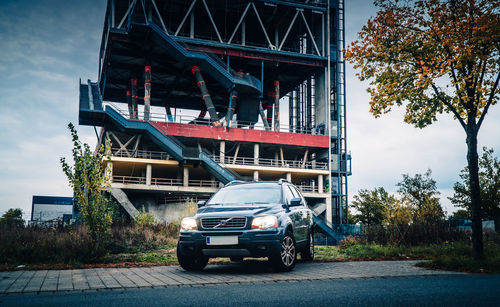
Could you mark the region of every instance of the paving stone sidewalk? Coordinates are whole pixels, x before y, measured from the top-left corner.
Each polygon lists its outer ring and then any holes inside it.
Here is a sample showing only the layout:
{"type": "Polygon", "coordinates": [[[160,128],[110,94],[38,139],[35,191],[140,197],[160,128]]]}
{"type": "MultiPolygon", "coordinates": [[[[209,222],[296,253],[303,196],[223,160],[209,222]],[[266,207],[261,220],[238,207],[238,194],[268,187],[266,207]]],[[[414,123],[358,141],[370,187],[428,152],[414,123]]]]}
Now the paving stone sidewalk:
{"type": "Polygon", "coordinates": [[[294,271],[285,273],[272,273],[264,261],[246,261],[239,264],[210,265],[202,272],[188,272],[177,266],[138,267],[134,268],[106,268],[84,269],[0,272],[0,294],[67,291],[75,291],[155,287],[187,286],[221,284],[271,282],[313,280],[329,280],[357,278],[371,278],[413,276],[446,275],[465,274],[454,272],[428,270],[413,266],[419,261],[385,261],[310,263],[298,263],[294,271]]]}

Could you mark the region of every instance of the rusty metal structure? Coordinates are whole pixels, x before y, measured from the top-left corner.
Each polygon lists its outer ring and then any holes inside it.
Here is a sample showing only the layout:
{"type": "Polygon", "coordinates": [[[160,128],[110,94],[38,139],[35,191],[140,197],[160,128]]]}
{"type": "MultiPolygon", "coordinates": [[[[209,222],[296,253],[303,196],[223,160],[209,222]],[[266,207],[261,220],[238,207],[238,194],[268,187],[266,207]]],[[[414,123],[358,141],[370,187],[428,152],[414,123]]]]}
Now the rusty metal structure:
{"type": "Polygon", "coordinates": [[[132,217],[143,206],[167,222],[174,219],[187,200],[207,198],[222,185],[234,180],[288,180],[300,188],[317,215],[317,223],[326,229],[347,222],[347,180],[351,170],[346,136],[345,65],[341,51],[344,47],[344,2],[339,0],[108,0],[99,55],[98,80],[80,83],[79,124],[102,127],[98,142],[111,144],[108,150],[112,160],[106,162],[111,180],[111,192],[132,217]]]}

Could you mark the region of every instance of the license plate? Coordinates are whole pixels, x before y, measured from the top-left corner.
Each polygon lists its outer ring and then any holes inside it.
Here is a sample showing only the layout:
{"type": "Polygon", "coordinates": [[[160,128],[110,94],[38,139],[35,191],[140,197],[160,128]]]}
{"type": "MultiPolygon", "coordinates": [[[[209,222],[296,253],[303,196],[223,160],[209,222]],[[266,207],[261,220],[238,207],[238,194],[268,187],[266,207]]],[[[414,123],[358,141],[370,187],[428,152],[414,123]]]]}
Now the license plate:
{"type": "Polygon", "coordinates": [[[238,236],[207,236],[206,239],[206,244],[209,245],[237,245],[238,243],[238,236]]]}

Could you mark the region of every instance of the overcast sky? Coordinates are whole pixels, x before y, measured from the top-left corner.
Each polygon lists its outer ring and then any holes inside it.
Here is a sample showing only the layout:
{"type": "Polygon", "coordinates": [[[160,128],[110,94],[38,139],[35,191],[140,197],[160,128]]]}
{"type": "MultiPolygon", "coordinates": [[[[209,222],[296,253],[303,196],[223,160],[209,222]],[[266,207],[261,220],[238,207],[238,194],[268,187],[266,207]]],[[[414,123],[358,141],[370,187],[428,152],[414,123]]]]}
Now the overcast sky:
{"type": "MultiPolygon", "coordinates": [[[[27,219],[31,210],[32,195],[71,196],[71,191],[61,170],[58,158],[71,155],[71,141],[66,127],[69,122],[78,123],[78,78],[97,80],[98,53],[105,10],[105,0],[80,1],[40,0],[8,1],[2,0],[0,7],[0,214],[10,208],[22,208],[27,219]]],[[[442,194],[442,203],[449,214],[453,209],[446,197],[451,195],[453,185],[458,179],[458,173],[466,164],[465,134],[459,124],[447,114],[442,115],[437,123],[422,130],[403,123],[403,109],[398,109],[378,119],[373,118],[369,112],[367,84],[358,81],[351,66],[347,64],[347,127],[348,147],[352,155],[352,175],[349,179],[349,190],[350,198],[362,188],[384,187],[393,193],[402,173],[421,173],[430,168],[442,194]]],[[[346,1],[346,38],[349,43],[357,37],[357,33],[369,17],[375,14],[375,10],[368,0],[346,1]]],[[[500,152],[500,106],[496,105],[490,109],[479,135],[479,145],[493,148],[497,157],[500,152]]],[[[93,145],[97,141],[92,127],[79,126],[80,138],[93,145]]]]}

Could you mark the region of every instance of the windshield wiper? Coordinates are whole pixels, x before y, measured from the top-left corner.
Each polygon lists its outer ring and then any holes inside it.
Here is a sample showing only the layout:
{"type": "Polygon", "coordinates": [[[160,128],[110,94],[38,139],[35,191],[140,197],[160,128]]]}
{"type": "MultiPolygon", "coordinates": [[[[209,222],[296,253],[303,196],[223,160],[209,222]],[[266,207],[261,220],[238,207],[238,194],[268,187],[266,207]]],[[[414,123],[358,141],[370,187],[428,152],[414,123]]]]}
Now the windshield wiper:
{"type": "Polygon", "coordinates": [[[267,202],[259,201],[257,202],[246,202],[242,204],[268,204],[272,202],[267,202]]]}

